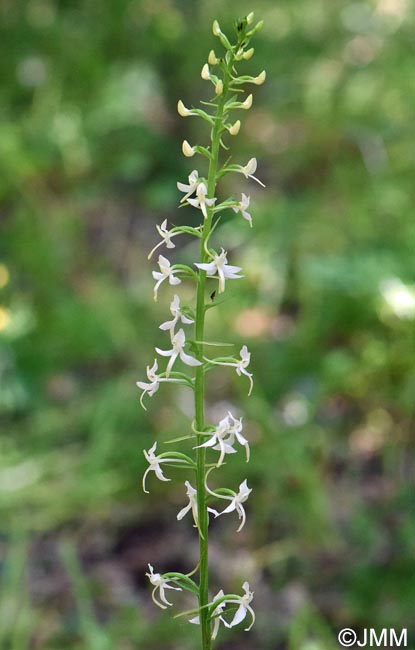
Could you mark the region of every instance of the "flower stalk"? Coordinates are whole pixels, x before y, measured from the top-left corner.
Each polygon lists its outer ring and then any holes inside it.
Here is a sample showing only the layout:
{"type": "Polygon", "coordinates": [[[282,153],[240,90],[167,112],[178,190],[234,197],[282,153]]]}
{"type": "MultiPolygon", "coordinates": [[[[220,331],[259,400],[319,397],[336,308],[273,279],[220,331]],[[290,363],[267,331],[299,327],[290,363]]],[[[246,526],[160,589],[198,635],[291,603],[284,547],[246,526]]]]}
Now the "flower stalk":
{"type": "Polygon", "coordinates": [[[199,227],[177,226],[169,230],[166,220],[156,229],[162,240],[154,246],[149,257],[160,247],[175,248],[173,238],[180,234],[197,237],[200,241],[199,259],[191,267],[180,264],[173,264],[160,253],[158,260],[159,271],[153,271],[155,301],[160,289],[172,285],[176,291],[179,284],[186,281],[195,282],[195,308],[182,305],[176,292],[169,307],[173,319],[160,324],[160,329],[169,333],[171,349],[154,348],[160,356],[169,358],[165,371],[158,373],[158,361],[146,369],[149,382],[136,382],[142,392],[140,401],[155,394],[161,383],[173,382],[192,388],[194,395],[194,417],[189,434],[168,442],[175,443],[190,441],[195,454],[194,460],[182,452],[156,453],[157,442],[144,454],[149,466],[143,477],[143,489],[147,492],[146,479],[154,476],[162,481],[171,481],[163,472],[164,467],[192,472],[194,479],[184,481],[188,502],[177,515],[179,522],[190,512],[199,537],[199,559],[197,567],[187,576],[173,572],[158,574],[150,564],[148,576],[153,588],[153,601],[163,609],[172,605],[165,595],[166,588],[176,591],[187,589],[198,596],[198,606],[189,622],[200,626],[201,650],[210,650],[221,623],[228,628],[236,626],[248,616],[250,630],[255,619],[251,603],[253,596],[246,581],[243,585],[244,595],[226,594],[221,588],[213,599],[210,595],[209,574],[209,514],[215,517],[236,511],[240,522],[237,532],[245,525],[246,515],[243,505],[251,492],[246,479],[240,483],[238,492],[226,487],[212,490],[207,483],[211,471],[222,467],[226,455],[236,453],[243,446],[248,462],[250,454],[249,442],[242,434],[242,418],[235,418],[230,412],[216,426],[205,421],[205,379],[207,370],[230,367],[249,378],[249,395],[253,385],[252,375],[247,369],[250,362],[250,354],[245,344],[241,349],[239,358],[221,356],[213,359],[205,356],[205,346],[224,345],[207,341],[205,337],[205,316],[208,309],[221,303],[206,302],[207,282],[218,280],[218,294],[226,290],[226,281],[241,279],[242,268],[228,264],[227,251],[222,247],[219,252],[209,247],[218,223],[216,216],[241,214],[252,228],[252,217],[247,211],[251,199],[244,193],[240,202],[233,197],[217,202],[218,181],[226,174],[236,172],[263,185],[254,175],[258,163],[254,157],[245,165],[230,163],[229,153],[223,165],[220,159],[221,149],[229,150],[222,138],[237,136],[242,122],[230,117],[230,112],[237,109],[250,110],[253,99],[251,93],[240,100],[241,86],[246,83],[261,84],[265,81],[265,71],[255,76],[238,76],[235,65],[252,57],[253,48],[247,49],[251,37],[262,27],[261,22],[252,28],[253,13],[236,23],[236,41],[233,45],[215,20],[212,33],[218,37],[226,52],[219,58],[212,49],[200,75],[214,86],[214,95],[210,102],[203,102],[211,111],[185,107],[180,99],[177,106],[180,117],[198,116],[211,126],[210,146],[190,145],[186,139],[182,145],[182,153],[188,159],[198,154],[209,159],[207,177],[202,177],[196,169],[189,174],[189,184],[178,182],[177,187],[184,195],[179,203],[200,211],[201,223],[199,227]],[[213,497],[221,506],[226,505],[221,512],[209,507],[213,497]],[[189,326],[193,326],[194,340],[189,339],[184,331],[189,326]],[[185,363],[186,372],[177,372],[176,364],[185,363]],[[208,455],[218,451],[220,455],[211,461],[208,455]],[[191,354],[184,352],[189,344],[191,354]],[[196,473],[196,488],[192,486],[196,473]],[[199,579],[190,579],[195,573],[199,579]]]}

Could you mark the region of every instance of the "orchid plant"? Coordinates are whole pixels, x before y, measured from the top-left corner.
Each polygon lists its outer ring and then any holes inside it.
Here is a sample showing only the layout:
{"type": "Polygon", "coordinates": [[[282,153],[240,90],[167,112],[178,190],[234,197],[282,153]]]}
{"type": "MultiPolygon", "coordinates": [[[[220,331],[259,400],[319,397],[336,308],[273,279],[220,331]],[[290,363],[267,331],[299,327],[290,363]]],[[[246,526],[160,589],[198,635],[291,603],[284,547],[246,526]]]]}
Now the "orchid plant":
{"type": "Polygon", "coordinates": [[[177,451],[157,453],[157,441],[144,454],[148,465],[143,478],[144,493],[153,475],[161,481],[171,481],[163,472],[173,467],[182,470],[193,478],[184,482],[188,501],[177,515],[178,521],[190,514],[198,532],[200,556],[196,569],[187,574],[176,572],[156,573],[150,563],[147,575],[153,588],[152,596],[155,604],[164,609],[172,605],[166,596],[165,590],[188,590],[198,598],[197,607],[186,615],[191,616],[188,622],[201,626],[201,650],[210,650],[221,626],[232,628],[246,621],[246,631],[252,627],[255,617],[251,604],[253,595],[247,582],[242,585],[242,595],[226,593],[221,589],[212,599],[209,595],[208,546],[209,515],[216,517],[235,512],[239,519],[238,533],[247,521],[244,506],[251,492],[246,479],[241,482],[237,491],[227,488],[212,489],[208,482],[210,473],[224,465],[226,457],[244,449],[248,462],[250,454],[249,441],[244,437],[242,420],[230,413],[216,424],[208,424],[205,419],[205,378],[208,371],[218,366],[234,368],[237,374],[246,376],[249,380],[248,395],[253,387],[252,373],[248,371],[251,356],[245,344],[241,349],[239,358],[230,356],[211,358],[205,355],[205,346],[216,345],[205,340],[205,317],[207,310],[218,303],[206,300],[208,281],[217,282],[218,294],[226,291],[227,281],[242,279],[241,268],[228,263],[228,253],[222,246],[219,251],[211,248],[211,238],[223,214],[239,214],[252,226],[249,195],[242,193],[240,201],[232,197],[222,200],[217,195],[217,182],[227,174],[236,172],[263,185],[255,176],[257,161],[253,157],[244,165],[220,161],[221,149],[228,150],[227,137],[238,135],[242,121],[230,119],[234,111],[250,109],[253,99],[252,94],[242,97],[244,84],[261,85],[265,80],[265,71],[255,77],[237,74],[236,65],[251,58],[255,50],[249,46],[251,37],[262,28],[262,21],[253,26],[254,14],[250,14],[236,23],[236,41],[232,44],[215,19],[212,30],[224,49],[223,55],[217,56],[212,49],[201,71],[202,78],[213,85],[213,99],[202,103],[203,108],[187,108],[180,99],[177,106],[179,115],[183,117],[196,116],[207,122],[211,129],[209,146],[191,145],[185,140],[182,146],[183,155],[190,158],[197,154],[208,161],[206,177],[194,170],[189,174],[188,183],[177,182],[178,190],[183,193],[180,204],[190,206],[201,214],[201,222],[198,227],[178,226],[168,229],[167,219],[156,229],[161,239],[150,252],[149,259],[160,248],[175,249],[175,238],[180,235],[195,237],[200,241],[200,256],[193,265],[173,264],[160,252],[158,258],[158,270],[153,271],[155,301],[162,285],[169,284],[176,289],[186,279],[195,283],[195,305],[181,305],[180,295],[174,293],[170,306],[171,319],[162,323],[159,328],[169,335],[170,343],[155,349],[159,356],[168,359],[165,370],[159,372],[159,361],[155,359],[153,365],[147,367],[147,382],[140,381],[136,383],[141,392],[140,402],[145,409],[144,400],[156,393],[163,382],[188,386],[193,391],[195,415],[189,435],[176,442],[191,441],[194,455],[177,451]],[[218,507],[219,511],[211,507],[211,502],[218,507]]]}

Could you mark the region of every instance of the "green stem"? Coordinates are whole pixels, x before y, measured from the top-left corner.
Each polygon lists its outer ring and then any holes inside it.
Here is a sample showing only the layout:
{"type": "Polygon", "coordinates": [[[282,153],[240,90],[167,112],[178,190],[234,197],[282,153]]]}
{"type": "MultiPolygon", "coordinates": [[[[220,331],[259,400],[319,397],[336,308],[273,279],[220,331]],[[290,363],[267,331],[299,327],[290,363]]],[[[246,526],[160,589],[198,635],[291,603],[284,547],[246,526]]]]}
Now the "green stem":
{"type": "MultiPolygon", "coordinates": [[[[206,461],[206,448],[198,448],[197,453],[197,493],[199,541],[200,555],[199,612],[202,641],[202,650],[211,650],[211,627],[207,605],[209,601],[208,536],[208,524],[207,495],[205,487],[206,461]]],[[[225,71],[223,92],[218,101],[216,115],[211,136],[211,154],[207,182],[207,197],[212,199],[215,195],[218,167],[221,134],[223,125],[224,110],[232,66],[232,60],[227,66],[225,71]]],[[[205,291],[206,273],[200,269],[198,281],[196,305],[195,332],[195,340],[204,341],[205,301],[205,291]]],[[[195,423],[198,431],[204,431],[205,424],[204,409],[204,394],[205,390],[203,365],[196,368],[195,383],[195,423]]],[[[208,240],[212,227],[213,210],[208,208],[208,215],[204,223],[200,252],[200,262],[205,263],[208,258],[205,245],[208,240]]],[[[203,344],[198,344],[198,357],[201,362],[204,355],[203,344]]]]}

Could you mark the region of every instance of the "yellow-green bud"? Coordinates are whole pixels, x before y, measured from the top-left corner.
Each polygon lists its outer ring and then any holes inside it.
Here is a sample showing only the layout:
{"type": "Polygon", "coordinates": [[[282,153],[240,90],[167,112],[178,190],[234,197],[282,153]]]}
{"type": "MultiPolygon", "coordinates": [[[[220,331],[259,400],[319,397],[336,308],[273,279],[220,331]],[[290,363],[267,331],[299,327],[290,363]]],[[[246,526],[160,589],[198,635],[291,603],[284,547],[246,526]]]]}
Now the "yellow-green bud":
{"type": "Polygon", "coordinates": [[[219,79],[216,84],[215,87],[215,91],[216,95],[221,95],[223,92],[223,84],[222,80],[219,79]]]}
{"type": "Polygon", "coordinates": [[[241,109],[247,110],[251,108],[253,100],[253,97],[251,93],[246,99],[240,106],[241,109]]]}
{"type": "Polygon", "coordinates": [[[219,61],[216,56],[214,50],[211,50],[208,57],[208,63],[211,65],[216,65],[219,61]]]}
{"type": "Polygon", "coordinates": [[[263,20],[262,20],[257,23],[257,24],[252,30],[247,33],[247,36],[250,37],[257,33],[258,32],[263,28],[264,22],[263,20]]]}
{"type": "Polygon", "coordinates": [[[185,106],[182,101],[183,100],[179,100],[177,104],[177,109],[180,116],[185,117],[189,116],[191,113],[191,111],[185,107],[185,106]]]}
{"type": "Polygon", "coordinates": [[[184,156],[187,157],[192,157],[196,152],[194,148],[189,144],[187,140],[184,140],[182,146],[182,151],[184,156]]]}
{"type": "Polygon", "coordinates": [[[264,69],[257,77],[253,79],[252,83],[256,84],[257,85],[262,85],[264,82],[266,78],[266,72],[264,69]]]}
{"type": "Polygon", "coordinates": [[[221,34],[221,30],[219,24],[217,20],[214,20],[212,27],[213,34],[216,36],[218,36],[221,34]]]}
{"type": "Polygon", "coordinates": [[[206,62],[203,67],[201,71],[201,75],[202,79],[207,80],[211,79],[210,78],[210,72],[208,64],[206,62]]]}
{"type": "Polygon", "coordinates": [[[246,20],[248,25],[252,24],[252,23],[254,19],[254,12],[251,12],[247,15],[246,20]]]}
{"type": "Polygon", "coordinates": [[[245,60],[249,60],[253,55],[255,50],[253,49],[255,48],[250,48],[250,49],[243,53],[242,58],[245,60]]]}
{"type": "Polygon", "coordinates": [[[240,120],[238,120],[228,129],[230,134],[233,136],[236,136],[239,132],[241,124],[240,120]]]}

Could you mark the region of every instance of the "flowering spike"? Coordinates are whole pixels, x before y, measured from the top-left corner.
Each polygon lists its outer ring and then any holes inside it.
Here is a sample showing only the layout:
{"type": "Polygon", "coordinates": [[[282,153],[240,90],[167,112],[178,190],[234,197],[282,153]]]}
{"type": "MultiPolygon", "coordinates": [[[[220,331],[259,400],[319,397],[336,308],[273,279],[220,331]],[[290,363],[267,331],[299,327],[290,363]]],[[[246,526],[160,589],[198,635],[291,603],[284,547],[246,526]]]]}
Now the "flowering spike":
{"type": "Polygon", "coordinates": [[[159,371],[160,359],[155,359],[152,366],[147,366],[147,381],[136,381],[141,392],[140,402],[145,409],[144,398],[155,396],[162,384],[171,382],[190,387],[194,397],[194,420],[189,431],[168,442],[188,444],[194,449],[194,458],[178,451],[158,453],[157,442],[143,452],[148,465],[142,479],[144,492],[148,492],[146,482],[152,474],[165,485],[172,479],[163,472],[170,467],[186,471],[185,484],[187,500],[176,516],[179,522],[191,513],[199,537],[200,559],[196,568],[188,574],[174,572],[162,574],[156,572],[150,563],[147,575],[152,586],[152,598],[157,606],[165,609],[173,605],[166,596],[166,591],[187,589],[197,597],[198,606],[189,622],[200,626],[203,650],[211,650],[211,641],[216,638],[221,627],[232,628],[249,619],[248,631],[256,619],[251,603],[253,596],[248,583],[244,582],[242,595],[226,594],[221,588],[212,601],[209,596],[208,543],[209,516],[219,517],[235,511],[239,518],[238,533],[246,523],[245,503],[252,491],[246,479],[240,482],[238,492],[224,487],[211,490],[206,482],[211,469],[221,469],[238,453],[244,453],[247,463],[250,458],[250,445],[244,434],[242,417],[234,417],[230,411],[215,425],[207,423],[204,416],[206,371],[214,367],[232,367],[239,377],[243,375],[249,379],[249,396],[253,387],[253,375],[248,371],[251,355],[245,344],[241,347],[239,355],[210,359],[205,356],[205,346],[229,345],[208,341],[205,329],[205,314],[212,305],[214,294],[208,299],[208,280],[215,279],[219,295],[227,291],[227,281],[244,278],[241,267],[228,264],[228,254],[224,247],[211,248],[211,237],[220,235],[216,227],[224,213],[233,218],[238,213],[252,226],[250,196],[242,192],[240,199],[220,197],[219,181],[227,172],[236,172],[263,185],[255,176],[257,165],[257,158],[251,158],[246,165],[220,161],[223,149],[228,149],[227,134],[234,137],[240,132],[241,120],[231,121],[230,112],[234,109],[249,110],[254,98],[248,93],[241,102],[238,94],[245,83],[260,85],[265,81],[265,70],[256,76],[238,75],[237,63],[250,59],[254,53],[254,48],[249,48],[250,38],[261,26],[261,22],[253,27],[254,13],[250,13],[236,22],[237,37],[232,45],[216,19],[212,24],[213,34],[219,38],[224,50],[218,57],[212,49],[201,70],[201,77],[214,85],[215,93],[211,101],[201,103],[209,107],[208,112],[199,108],[188,108],[178,99],[177,112],[182,117],[197,116],[208,122],[210,127],[210,142],[192,145],[185,139],[182,144],[183,155],[189,159],[197,153],[208,160],[207,171],[194,169],[189,173],[187,182],[177,181],[177,188],[181,192],[180,207],[185,205],[193,211],[193,218],[198,218],[199,225],[180,225],[169,228],[166,218],[156,228],[160,238],[148,257],[161,247],[175,248],[175,236],[181,234],[193,235],[200,239],[199,256],[190,264],[172,263],[162,255],[158,256],[158,270],[153,271],[155,301],[161,284],[166,288],[172,287],[169,306],[170,314],[159,326],[160,331],[168,333],[170,343],[154,351],[166,360],[165,371],[159,371]],[[196,283],[196,296],[187,293],[184,306],[176,287],[189,279],[196,283]],[[208,500],[213,498],[223,505],[219,511],[209,507],[208,500]],[[185,365],[185,372],[175,369],[180,362],[185,365]],[[214,74],[212,66],[218,66],[219,73],[214,74]]]}

